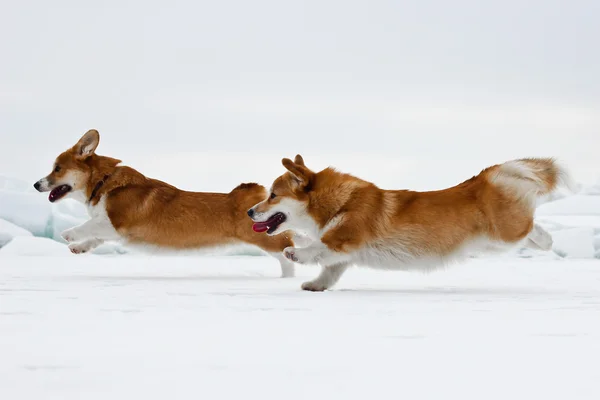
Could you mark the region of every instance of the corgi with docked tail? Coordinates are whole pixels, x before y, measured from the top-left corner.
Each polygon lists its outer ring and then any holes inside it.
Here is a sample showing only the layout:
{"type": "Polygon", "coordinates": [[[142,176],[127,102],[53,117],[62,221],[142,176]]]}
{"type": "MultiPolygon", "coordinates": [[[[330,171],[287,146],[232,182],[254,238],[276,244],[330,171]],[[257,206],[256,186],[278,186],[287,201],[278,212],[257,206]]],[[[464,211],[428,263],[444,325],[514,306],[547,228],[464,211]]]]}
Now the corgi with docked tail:
{"type": "Polygon", "coordinates": [[[67,198],[76,199],[87,206],[91,219],[79,226],[66,230],[62,235],[73,253],[86,253],[106,241],[123,241],[130,244],[149,245],[167,249],[195,249],[242,244],[253,245],[272,255],[280,261],[283,278],[294,276],[294,264],[282,254],[283,249],[293,246],[292,233],[272,237],[256,234],[251,230],[252,224],[246,215],[248,208],[265,198],[268,193],[264,187],[254,183],[241,184],[229,193],[208,193],[184,191],[161,181],[149,178],[132,168],[120,165],[120,160],[95,154],[100,138],[97,130],[88,130],[75,145],[58,156],[53,165],[51,173],[34,184],[35,189],[41,192],[49,192],[49,201],[54,202],[67,198]]]}
{"type": "Polygon", "coordinates": [[[253,229],[273,237],[289,230],[304,232],[314,240],[308,247],[300,248],[290,246],[284,250],[285,257],[300,264],[319,263],[322,269],[317,278],[302,285],[303,290],[324,291],[333,286],[349,266],[354,264],[385,269],[432,269],[477,252],[505,250],[519,245],[548,251],[552,245],[551,235],[533,222],[537,199],[552,192],[559,186],[566,186],[573,190],[573,185],[565,169],[549,158],[534,158],[514,160],[484,169],[479,175],[448,189],[424,192],[405,190],[384,190],[369,182],[331,168],[316,173],[306,166],[302,157],[297,155],[294,161],[286,158],[281,161],[288,171],[274,180],[268,197],[248,210],[248,214],[254,222],[253,229]]]}

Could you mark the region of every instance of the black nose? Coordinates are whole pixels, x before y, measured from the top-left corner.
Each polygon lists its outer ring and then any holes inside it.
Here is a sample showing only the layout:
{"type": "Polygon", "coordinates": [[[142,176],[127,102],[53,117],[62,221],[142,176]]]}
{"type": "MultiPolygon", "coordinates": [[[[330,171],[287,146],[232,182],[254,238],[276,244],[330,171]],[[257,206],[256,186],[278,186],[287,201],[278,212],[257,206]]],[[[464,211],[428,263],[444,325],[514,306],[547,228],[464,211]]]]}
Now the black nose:
{"type": "Polygon", "coordinates": [[[41,185],[39,181],[35,183],[33,184],[35,185],[33,185],[35,189],[39,191],[40,189],[40,187],[41,185]]]}
{"type": "Polygon", "coordinates": [[[254,211],[252,208],[248,210],[247,213],[248,216],[251,217],[254,215],[254,211]]]}

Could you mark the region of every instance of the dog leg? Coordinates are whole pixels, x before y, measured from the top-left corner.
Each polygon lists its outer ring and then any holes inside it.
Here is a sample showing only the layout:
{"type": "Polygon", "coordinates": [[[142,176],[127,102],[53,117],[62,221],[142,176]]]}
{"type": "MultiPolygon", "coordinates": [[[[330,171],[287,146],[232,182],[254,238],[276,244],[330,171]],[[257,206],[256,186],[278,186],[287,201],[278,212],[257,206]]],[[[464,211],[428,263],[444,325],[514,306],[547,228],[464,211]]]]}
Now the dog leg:
{"type": "Polygon", "coordinates": [[[281,269],[281,277],[283,278],[294,277],[295,275],[295,268],[293,262],[292,262],[285,257],[282,253],[270,253],[271,255],[272,256],[276,258],[280,263],[281,269]]]}
{"type": "Polygon", "coordinates": [[[292,247],[288,247],[284,249],[283,253],[286,258],[297,263],[304,264],[317,263],[321,265],[331,265],[344,262],[348,262],[352,259],[349,254],[342,252],[331,251],[326,245],[319,241],[317,241],[306,247],[302,248],[292,247]]]}
{"type": "Polygon", "coordinates": [[[313,244],[307,247],[301,248],[291,247],[291,246],[284,249],[283,254],[285,258],[291,261],[302,264],[315,263],[317,262],[317,258],[324,250],[324,246],[317,244],[313,244]]]}
{"type": "Polygon", "coordinates": [[[119,240],[121,237],[107,218],[93,218],[78,226],[64,231],[61,235],[67,242],[79,242],[91,239],[112,240],[119,240]]]}
{"type": "Polygon", "coordinates": [[[304,282],[301,286],[302,290],[313,291],[324,291],[328,289],[338,282],[338,281],[350,264],[342,262],[337,264],[327,266],[323,266],[320,274],[318,277],[311,281],[304,282]]]}
{"type": "Polygon", "coordinates": [[[295,246],[301,248],[303,248],[308,246],[314,242],[309,236],[303,234],[297,233],[295,233],[293,237],[293,241],[295,246]]]}
{"type": "Polygon", "coordinates": [[[539,250],[549,250],[552,248],[553,240],[551,235],[538,224],[534,224],[532,231],[527,235],[524,245],[529,248],[539,250]]]}
{"type": "Polygon", "coordinates": [[[88,252],[92,250],[105,242],[101,239],[90,239],[82,242],[74,243],[70,243],[68,246],[72,253],[76,254],[80,254],[88,252]]]}

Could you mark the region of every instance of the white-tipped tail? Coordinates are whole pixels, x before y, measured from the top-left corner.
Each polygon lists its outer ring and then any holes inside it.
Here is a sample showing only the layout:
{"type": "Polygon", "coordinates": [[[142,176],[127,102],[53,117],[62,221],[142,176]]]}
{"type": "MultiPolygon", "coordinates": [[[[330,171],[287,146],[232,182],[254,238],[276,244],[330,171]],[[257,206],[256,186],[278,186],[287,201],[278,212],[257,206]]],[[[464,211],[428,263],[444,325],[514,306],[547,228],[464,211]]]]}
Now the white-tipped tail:
{"type": "Polygon", "coordinates": [[[560,187],[565,187],[573,192],[577,191],[576,185],[567,170],[552,158],[527,158],[523,159],[513,160],[490,168],[488,177],[490,182],[504,187],[520,197],[525,199],[533,204],[541,197],[543,197],[553,192],[560,187]]]}

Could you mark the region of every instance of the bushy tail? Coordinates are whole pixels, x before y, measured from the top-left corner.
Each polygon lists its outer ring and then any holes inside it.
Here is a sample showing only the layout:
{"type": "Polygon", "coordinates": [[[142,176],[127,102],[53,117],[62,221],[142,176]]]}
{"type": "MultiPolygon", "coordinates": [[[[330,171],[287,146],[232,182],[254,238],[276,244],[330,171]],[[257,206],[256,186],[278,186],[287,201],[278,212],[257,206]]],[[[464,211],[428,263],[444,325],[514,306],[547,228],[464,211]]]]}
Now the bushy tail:
{"type": "Polygon", "coordinates": [[[488,178],[491,183],[504,187],[520,197],[535,204],[538,199],[550,194],[560,187],[565,187],[573,192],[577,191],[577,187],[566,169],[559,164],[552,158],[526,158],[511,161],[492,167],[488,170],[488,178]]]}

